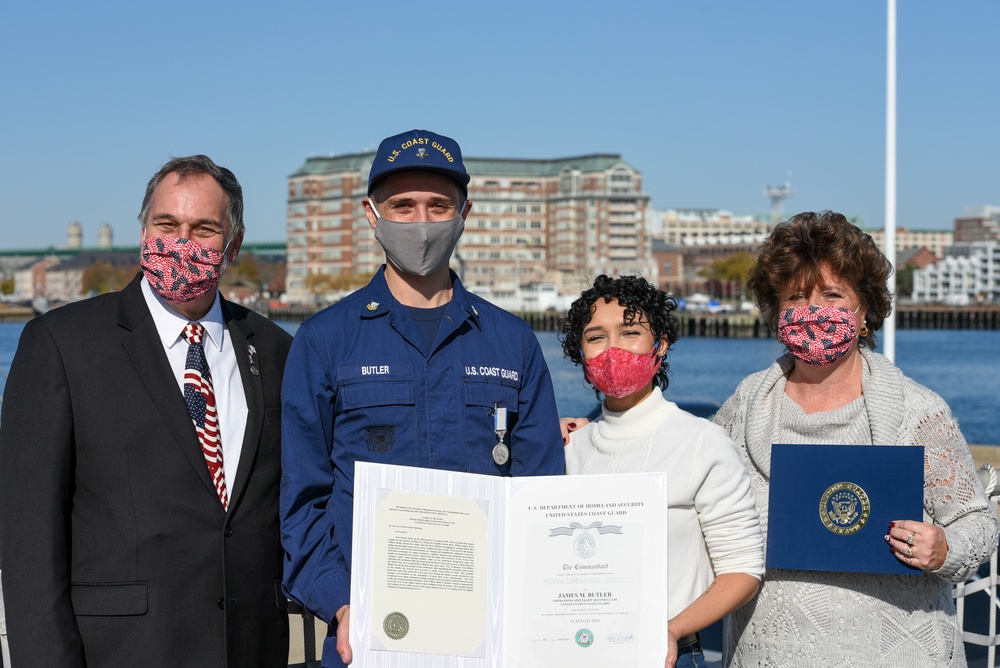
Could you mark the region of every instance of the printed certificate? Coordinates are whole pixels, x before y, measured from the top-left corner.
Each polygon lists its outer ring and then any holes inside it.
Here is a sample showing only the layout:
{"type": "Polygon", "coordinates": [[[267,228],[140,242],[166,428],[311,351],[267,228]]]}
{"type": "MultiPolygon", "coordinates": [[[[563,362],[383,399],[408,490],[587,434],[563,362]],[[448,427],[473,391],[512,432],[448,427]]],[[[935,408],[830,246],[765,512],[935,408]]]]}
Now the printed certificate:
{"type": "Polygon", "coordinates": [[[495,667],[661,665],[667,650],[666,482],[663,473],[508,478],[358,462],[356,466],[351,617],[351,639],[355,667],[495,667]]]}

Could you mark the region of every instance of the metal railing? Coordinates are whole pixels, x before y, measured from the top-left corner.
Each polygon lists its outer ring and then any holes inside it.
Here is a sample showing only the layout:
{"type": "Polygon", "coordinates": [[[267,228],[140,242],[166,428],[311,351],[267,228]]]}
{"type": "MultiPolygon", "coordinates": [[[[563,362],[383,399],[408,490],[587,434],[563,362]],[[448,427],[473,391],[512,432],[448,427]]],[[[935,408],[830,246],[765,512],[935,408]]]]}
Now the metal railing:
{"type": "MultiPolygon", "coordinates": [[[[955,585],[954,592],[958,622],[962,630],[963,643],[987,647],[986,668],[996,668],[996,648],[1000,641],[998,637],[997,615],[998,605],[998,552],[995,548],[991,556],[989,571],[985,578],[976,574],[968,581],[955,585]],[[979,594],[988,597],[988,626],[985,634],[967,630],[966,609],[966,599],[973,594],[979,594]]],[[[995,512],[1000,508],[1000,491],[997,472],[990,464],[984,464],[978,472],[987,495],[995,512]]]]}

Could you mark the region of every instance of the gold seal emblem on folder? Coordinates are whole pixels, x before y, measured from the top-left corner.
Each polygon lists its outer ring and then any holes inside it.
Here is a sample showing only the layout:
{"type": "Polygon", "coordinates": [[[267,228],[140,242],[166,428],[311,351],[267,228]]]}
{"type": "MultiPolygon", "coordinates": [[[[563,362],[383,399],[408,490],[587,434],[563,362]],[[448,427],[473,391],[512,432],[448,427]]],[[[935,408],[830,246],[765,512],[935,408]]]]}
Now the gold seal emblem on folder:
{"type": "Polygon", "coordinates": [[[849,482],[839,482],[826,489],[819,503],[819,516],[825,527],[833,533],[839,535],[851,535],[862,529],[870,517],[871,507],[868,495],[859,485],[849,482]]]}

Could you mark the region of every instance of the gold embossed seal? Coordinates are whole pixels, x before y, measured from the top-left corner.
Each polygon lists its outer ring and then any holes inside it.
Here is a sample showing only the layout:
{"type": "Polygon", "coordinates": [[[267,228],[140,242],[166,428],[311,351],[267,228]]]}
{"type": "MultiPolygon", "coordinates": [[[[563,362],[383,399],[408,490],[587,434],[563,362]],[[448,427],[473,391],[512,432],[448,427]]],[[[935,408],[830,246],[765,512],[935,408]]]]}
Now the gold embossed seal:
{"type": "Polygon", "coordinates": [[[864,527],[870,517],[871,507],[868,495],[859,485],[849,482],[838,482],[827,489],[822,496],[819,505],[819,515],[825,527],[833,533],[839,535],[852,535],[864,527]]]}
{"type": "Polygon", "coordinates": [[[406,636],[409,630],[409,625],[407,617],[402,612],[391,612],[385,618],[383,624],[383,630],[388,637],[394,640],[399,640],[406,636]]]}

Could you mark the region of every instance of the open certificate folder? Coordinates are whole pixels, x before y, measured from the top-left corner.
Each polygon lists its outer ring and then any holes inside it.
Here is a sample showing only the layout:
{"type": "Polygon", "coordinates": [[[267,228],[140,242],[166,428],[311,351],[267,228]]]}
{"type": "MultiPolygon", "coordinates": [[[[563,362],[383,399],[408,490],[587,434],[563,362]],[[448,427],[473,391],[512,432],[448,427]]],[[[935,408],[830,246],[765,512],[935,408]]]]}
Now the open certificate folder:
{"type": "Polygon", "coordinates": [[[353,666],[397,668],[517,667],[662,665],[667,649],[667,504],[665,475],[657,473],[509,478],[358,462],[356,466],[350,639],[354,652],[353,666]]]}

